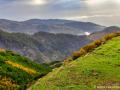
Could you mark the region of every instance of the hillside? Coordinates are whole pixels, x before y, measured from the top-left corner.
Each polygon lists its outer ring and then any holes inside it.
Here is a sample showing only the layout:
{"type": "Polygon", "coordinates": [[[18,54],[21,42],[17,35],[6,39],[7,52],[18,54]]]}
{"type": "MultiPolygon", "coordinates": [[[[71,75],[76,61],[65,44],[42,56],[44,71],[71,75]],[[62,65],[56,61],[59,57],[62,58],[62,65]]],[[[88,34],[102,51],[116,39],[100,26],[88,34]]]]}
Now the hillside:
{"type": "Polygon", "coordinates": [[[29,83],[30,83],[37,79],[37,78],[42,76],[46,74],[51,71],[51,68],[46,65],[40,65],[33,62],[29,59],[20,55],[15,52],[3,49],[0,49],[0,90],[25,90],[25,89],[29,83]]]}
{"type": "Polygon", "coordinates": [[[84,32],[91,32],[100,31],[104,29],[106,27],[99,25],[89,22],[85,22],[75,21],[70,20],[54,19],[43,20],[41,19],[32,19],[24,21],[18,22],[19,21],[15,21],[4,19],[0,19],[0,28],[4,30],[4,31],[11,32],[18,32],[23,33],[32,34],[42,31],[42,32],[57,33],[71,34],[76,35],[80,35],[82,34],[83,36],[84,32]]]}
{"type": "Polygon", "coordinates": [[[120,90],[115,88],[119,88],[120,82],[120,44],[120,36],[117,37],[113,38],[111,38],[113,39],[106,42],[106,43],[98,47],[93,51],[89,53],[84,56],[80,57],[74,61],[71,62],[60,67],[61,68],[54,69],[54,71],[49,73],[49,74],[44,77],[40,79],[30,88],[27,90],[98,90],[100,89],[96,89],[101,87],[103,88],[99,90],[109,90],[109,89],[107,88],[112,87],[110,90],[120,90]]]}
{"type": "Polygon", "coordinates": [[[108,27],[101,31],[92,33],[90,36],[81,35],[81,36],[66,34],[56,34],[45,32],[38,32],[32,35],[20,33],[9,33],[2,30],[0,30],[0,48],[3,48],[13,50],[20,53],[22,55],[26,56],[30,58],[38,63],[41,63],[55,61],[61,61],[65,59],[66,57],[70,56],[72,52],[77,50],[81,47],[89,43],[94,40],[94,39],[99,38],[104,35],[112,32],[119,31],[120,29],[119,27],[108,27]]]}
{"type": "Polygon", "coordinates": [[[71,35],[67,34],[55,34],[43,32],[39,32],[34,34],[35,35],[31,35],[19,33],[11,33],[5,32],[1,30],[0,31],[0,48],[3,48],[13,50],[20,53],[22,55],[26,56],[39,63],[49,62],[58,60],[59,61],[63,60],[64,58],[68,56],[74,51],[78,49],[79,49],[79,47],[83,46],[92,41],[88,39],[88,37],[84,35],[80,36],[71,35]]]}
{"type": "Polygon", "coordinates": [[[111,26],[106,28],[101,31],[95,32],[90,35],[90,37],[93,41],[94,40],[101,38],[101,36],[103,36],[110,33],[115,32],[120,32],[120,27],[115,26],[111,26]]]}

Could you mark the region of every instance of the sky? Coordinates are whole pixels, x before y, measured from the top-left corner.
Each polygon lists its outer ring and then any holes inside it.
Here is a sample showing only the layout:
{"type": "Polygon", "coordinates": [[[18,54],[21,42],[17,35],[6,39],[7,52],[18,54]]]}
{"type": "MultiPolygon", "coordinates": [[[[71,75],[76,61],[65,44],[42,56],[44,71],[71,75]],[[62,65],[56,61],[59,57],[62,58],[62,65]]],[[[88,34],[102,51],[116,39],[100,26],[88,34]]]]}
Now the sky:
{"type": "Polygon", "coordinates": [[[120,26],[120,17],[119,19],[120,13],[120,0],[0,0],[0,19],[6,19],[13,20],[22,21],[30,19],[62,19],[75,20],[79,21],[92,22],[106,26],[114,26],[112,25],[120,26]]]}

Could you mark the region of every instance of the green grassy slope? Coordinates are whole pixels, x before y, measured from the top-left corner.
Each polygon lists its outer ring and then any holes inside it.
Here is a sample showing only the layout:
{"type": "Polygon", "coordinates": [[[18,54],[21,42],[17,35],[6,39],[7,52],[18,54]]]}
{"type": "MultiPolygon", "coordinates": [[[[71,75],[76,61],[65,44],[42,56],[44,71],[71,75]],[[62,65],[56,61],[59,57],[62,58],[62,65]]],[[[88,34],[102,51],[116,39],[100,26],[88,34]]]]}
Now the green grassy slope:
{"type": "Polygon", "coordinates": [[[28,90],[110,90],[108,89],[96,89],[96,86],[113,86],[111,90],[120,90],[120,87],[119,89],[115,89],[114,86],[119,86],[120,84],[120,37],[116,37],[111,40],[107,41],[104,45],[102,45],[94,50],[94,51],[84,56],[77,59],[78,60],[73,61],[67,65],[64,65],[59,68],[54,70],[44,77],[38,80],[39,81],[28,90]]]}
{"type": "Polygon", "coordinates": [[[19,55],[20,54],[16,54],[15,52],[4,50],[6,51],[0,51],[0,90],[25,90],[26,87],[29,82],[31,82],[36,79],[36,78],[41,76],[49,72],[50,71],[52,70],[47,66],[40,65],[33,62],[27,58],[19,55]]]}

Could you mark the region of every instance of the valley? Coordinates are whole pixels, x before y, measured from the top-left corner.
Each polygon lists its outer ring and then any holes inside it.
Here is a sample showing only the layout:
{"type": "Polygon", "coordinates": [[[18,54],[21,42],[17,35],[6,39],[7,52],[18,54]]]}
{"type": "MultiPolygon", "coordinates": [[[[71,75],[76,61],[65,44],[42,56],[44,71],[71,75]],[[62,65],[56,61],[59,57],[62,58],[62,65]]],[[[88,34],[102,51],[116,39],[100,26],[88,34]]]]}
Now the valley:
{"type": "MultiPolygon", "coordinates": [[[[83,22],[74,21],[66,20],[59,20],[53,19],[47,20],[33,19],[22,22],[13,21],[9,20],[1,19],[0,22],[0,47],[3,48],[12,50],[17,52],[33,60],[38,63],[49,63],[55,61],[62,61],[72,54],[72,52],[77,50],[81,47],[93,41],[95,37],[96,38],[102,37],[101,36],[111,32],[116,32],[113,30],[118,30],[119,32],[119,27],[104,27],[93,23],[83,22]],[[31,34],[25,33],[30,31],[27,30],[36,26],[34,25],[40,25],[40,27],[47,25],[51,26],[54,25],[68,26],[72,28],[74,30],[64,29],[63,31],[67,30],[70,32],[75,32],[75,28],[77,28],[79,32],[78,31],[77,34],[64,33],[66,32],[60,33],[54,33],[56,32],[51,33],[50,29],[46,32],[44,28],[38,31],[36,31],[31,34]],[[79,35],[76,35],[83,31],[92,33],[89,37],[84,34],[77,36],[79,35]],[[18,23],[22,24],[23,26],[18,26],[18,23]],[[108,31],[105,29],[110,28],[109,32],[105,32],[108,31]],[[24,28],[26,27],[30,27],[28,29],[24,28]],[[17,28],[18,30],[15,29],[17,28]],[[24,31],[26,32],[21,32],[24,31]],[[23,25],[24,23],[25,25],[23,25]],[[64,24],[66,25],[63,25],[64,24]]],[[[63,29],[57,30],[56,28],[53,30],[57,31],[61,31],[63,29]]],[[[44,27],[48,27],[48,28],[50,27],[46,26],[44,27]]],[[[31,30],[34,31],[35,29],[31,30]]]]}
{"type": "Polygon", "coordinates": [[[0,0],[0,90],[120,90],[120,18],[120,0],[0,0]]]}

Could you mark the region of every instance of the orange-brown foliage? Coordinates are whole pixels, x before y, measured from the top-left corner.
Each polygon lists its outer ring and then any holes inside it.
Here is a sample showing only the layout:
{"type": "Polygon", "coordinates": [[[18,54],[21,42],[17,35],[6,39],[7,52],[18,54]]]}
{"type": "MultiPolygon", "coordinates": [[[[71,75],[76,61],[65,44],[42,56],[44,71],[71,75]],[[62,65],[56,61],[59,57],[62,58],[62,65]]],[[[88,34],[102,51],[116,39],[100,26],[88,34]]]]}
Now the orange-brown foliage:
{"type": "Polygon", "coordinates": [[[73,52],[72,56],[73,60],[74,60],[81,56],[86,54],[86,52],[82,47],[79,51],[73,52]]]}
{"type": "Polygon", "coordinates": [[[16,90],[19,86],[14,83],[11,79],[11,78],[4,77],[0,77],[0,90],[3,88],[3,89],[8,90],[16,90]]]}
{"type": "MultiPolygon", "coordinates": [[[[72,57],[73,61],[74,60],[80,57],[81,56],[86,54],[99,46],[103,44],[107,41],[110,40],[115,37],[120,36],[120,32],[113,32],[115,33],[111,33],[106,35],[102,38],[93,42],[94,43],[91,43],[83,47],[78,51],[73,52],[72,57]]],[[[67,61],[70,59],[66,60],[67,61]]]]}
{"type": "Polygon", "coordinates": [[[103,43],[102,40],[97,40],[93,42],[95,43],[94,44],[97,46],[99,46],[103,43]]]}
{"type": "Polygon", "coordinates": [[[7,51],[3,48],[0,48],[0,52],[5,52],[7,51]]]}
{"type": "Polygon", "coordinates": [[[82,48],[87,52],[88,52],[96,48],[98,46],[94,44],[96,43],[91,43],[87,45],[82,48]]]}

